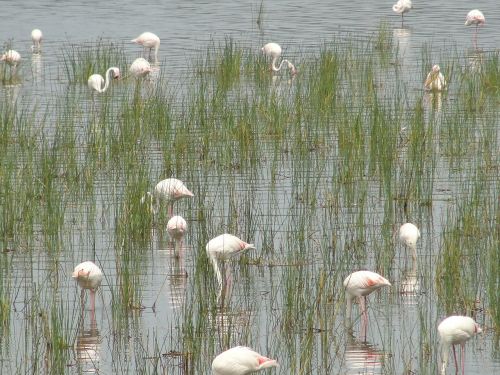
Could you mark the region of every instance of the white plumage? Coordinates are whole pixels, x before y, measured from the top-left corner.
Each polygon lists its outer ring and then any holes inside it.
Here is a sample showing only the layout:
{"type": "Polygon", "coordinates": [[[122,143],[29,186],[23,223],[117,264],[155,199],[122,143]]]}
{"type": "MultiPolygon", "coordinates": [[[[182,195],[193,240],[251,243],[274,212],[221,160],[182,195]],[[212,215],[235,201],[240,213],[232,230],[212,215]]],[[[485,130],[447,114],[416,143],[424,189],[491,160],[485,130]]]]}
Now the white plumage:
{"type": "Polygon", "coordinates": [[[407,247],[411,249],[412,253],[413,260],[415,261],[417,257],[416,246],[417,241],[420,237],[420,232],[417,226],[411,223],[406,223],[400,226],[399,233],[399,237],[401,242],[407,247]]]}
{"type": "Polygon", "coordinates": [[[43,36],[41,30],[37,29],[33,29],[31,33],[31,37],[33,44],[31,48],[33,53],[39,53],[41,50],[41,43],[43,36]]]}
{"type": "Polygon", "coordinates": [[[104,93],[108,88],[112,79],[118,79],[120,76],[120,72],[119,68],[115,67],[110,67],[105,74],[105,79],[99,74],[93,74],[89,77],[88,82],[88,88],[99,93],[104,93]]]}
{"type": "Polygon", "coordinates": [[[429,91],[441,91],[445,89],[446,87],[446,82],[444,76],[440,71],[440,69],[439,65],[434,65],[432,69],[428,74],[424,83],[424,88],[429,91]]]}
{"type": "Polygon", "coordinates": [[[281,61],[279,66],[276,65],[277,61],[281,56],[282,50],[279,44],[270,42],[272,43],[268,43],[261,48],[261,52],[272,59],[271,66],[271,70],[275,72],[280,71],[283,65],[286,64],[292,76],[297,74],[297,70],[293,64],[289,61],[285,59],[281,61]]]}
{"type": "Polygon", "coordinates": [[[214,375],[243,375],[248,374],[272,367],[278,367],[279,365],[277,361],[266,357],[258,353],[247,347],[237,346],[219,354],[212,362],[212,370],[214,375]]]}
{"type": "Polygon", "coordinates": [[[150,64],[146,59],[142,58],[138,58],[134,60],[129,69],[130,73],[136,77],[136,78],[140,78],[144,77],[150,73],[152,69],[150,64]]]}
{"type": "Polygon", "coordinates": [[[154,51],[155,61],[157,61],[157,56],[160,44],[160,38],[155,34],[151,32],[145,32],[141,34],[136,38],[131,40],[131,42],[141,45],[145,48],[149,48],[149,55],[151,55],[151,52],[154,47],[154,51]]]}

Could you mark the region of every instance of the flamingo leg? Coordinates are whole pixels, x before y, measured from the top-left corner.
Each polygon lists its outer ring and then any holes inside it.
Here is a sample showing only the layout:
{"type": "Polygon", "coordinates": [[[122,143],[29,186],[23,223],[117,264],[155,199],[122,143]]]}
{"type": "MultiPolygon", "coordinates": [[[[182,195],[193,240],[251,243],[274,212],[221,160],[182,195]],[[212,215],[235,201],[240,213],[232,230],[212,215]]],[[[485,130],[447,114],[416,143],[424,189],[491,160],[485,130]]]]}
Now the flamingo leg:
{"type": "Polygon", "coordinates": [[[454,358],[456,370],[456,374],[458,374],[458,364],[456,356],[455,345],[452,345],[452,347],[454,358]]]}
{"type": "Polygon", "coordinates": [[[171,217],[173,216],[173,203],[169,203],[168,212],[168,216],[171,217]]]}
{"type": "Polygon", "coordinates": [[[465,343],[462,343],[461,346],[461,361],[462,371],[462,375],[466,374],[464,372],[465,355],[465,343]]]}

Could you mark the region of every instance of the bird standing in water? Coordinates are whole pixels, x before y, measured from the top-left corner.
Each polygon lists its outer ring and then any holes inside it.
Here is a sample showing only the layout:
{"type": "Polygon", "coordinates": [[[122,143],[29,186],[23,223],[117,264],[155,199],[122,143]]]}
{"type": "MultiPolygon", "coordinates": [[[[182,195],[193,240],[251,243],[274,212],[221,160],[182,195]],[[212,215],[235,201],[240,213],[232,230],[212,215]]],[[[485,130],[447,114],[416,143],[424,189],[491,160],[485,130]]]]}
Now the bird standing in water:
{"type": "Polygon", "coordinates": [[[249,348],[241,346],[236,346],[216,356],[212,363],[212,371],[214,375],[244,375],[259,371],[268,368],[280,366],[276,360],[265,357],[249,348]]]}
{"type": "Polygon", "coordinates": [[[10,66],[11,74],[13,76],[16,72],[17,66],[20,62],[21,60],[21,56],[17,51],[13,50],[8,50],[8,51],[1,55],[0,57],[0,61],[4,61],[6,63],[10,66]]]}
{"type": "Polygon", "coordinates": [[[105,74],[105,79],[99,74],[93,74],[89,77],[88,82],[88,86],[93,92],[104,93],[108,88],[110,84],[111,80],[120,78],[120,72],[119,68],[115,67],[110,67],[105,74]]]}
{"type": "Polygon", "coordinates": [[[294,76],[297,74],[297,70],[293,64],[286,59],[282,60],[279,66],[276,65],[277,60],[281,57],[282,50],[279,44],[275,43],[268,43],[262,47],[261,50],[265,55],[272,58],[271,67],[272,72],[279,72],[284,64],[286,63],[289,70],[292,76],[294,76]]]}
{"type": "Polygon", "coordinates": [[[426,79],[424,83],[424,86],[425,90],[432,91],[441,91],[445,89],[446,87],[446,82],[444,76],[440,71],[440,69],[439,65],[434,65],[432,69],[428,74],[426,79]]]}
{"type": "Polygon", "coordinates": [[[470,11],[469,11],[466,17],[465,26],[476,25],[473,40],[474,49],[475,47],[477,50],[477,40],[478,28],[479,26],[483,26],[485,23],[485,18],[483,14],[480,10],[475,9],[470,11]]]}
{"type": "Polygon", "coordinates": [[[175,178],[167,178],[157,183],[154,189],[153,194],[151,192],[147,192],[145,196],[141,199],[142,204],[146,201],[146,197],[148,197],[152,206],[153,213],[157,213],[159,209],[160,201],[166,201],[168,205],[168,216],[171,217],[173,216],[173,204],[175,201],[185,197],[193,197],[194,195],[184,184],[182,181],[175,178]]]}
{"type": "Polygon", "coordinates": [[[482,332],[482,330],[478,324],[471,318],[466,316],[450,316],[443,320],[438,327],[438,331],[440,336],[441,348],[442,364],[440,374],[445,375],[447,366],[450,346],[452,347],[456,368],[456,372],[458,375],[458,364],[455,349],[455,345],[461,344],[461,361],[462,375],[464,375],[465,351],[465,342],[475,335],[482,332]]]}
{"type": "Polygon", "coordinates": [[[401,21],[401,25],[403,28],[404,20],[404,14],[408,12],[412,9],[412,4],[411,0],[398,0],[396,4],[394,4],[392,8],[395,13],[401,14],[402,19],[401,21]]]}
{"type": "Polygon", "coordinates": [[[410,223],[406,223],[400,226],[399,233],[399,237],[401,242],[412,251],[412,257],[414,262],[416,261],[417,257],[416,245],[417,241],[420,237],[420,232],[418,228],[414,224],[410,223]]]}
{"type": "Polygon", "coordinates": [[[101,269],[97,265],[90,261],[85,261],[85,262],[78,264],[74,269],[72,276],[77,282],[82,289],[81,294],[82,307],[84,304],[84,292],[87,288],[90,292],[91,304],[91,311],[93,316],[95,309],[95,293],[97,289],[101,284],[103,276],[101,269]]]}
{"type": "Polygon", "coordinates": [[[41,44],[43,36],[41,30],[37,29],[33,29],[31,33],[31,37],[33,44],[31,48],[33,53],[40,53],[41,51],[41,44]]]}
{"type": "Polygon", "coordinates": [[[143,49],[149,48],[149,57],[151,60],[151,52],[154,47],[154,56],[155,60],[153,61],[157,62],[158,61],[158,57],[157,57],[160,44],[160,39],[156,34],[149,32],[144,32],[136,38],[131,40],[131,42],[141,45],[145,48],[143,49]]]}

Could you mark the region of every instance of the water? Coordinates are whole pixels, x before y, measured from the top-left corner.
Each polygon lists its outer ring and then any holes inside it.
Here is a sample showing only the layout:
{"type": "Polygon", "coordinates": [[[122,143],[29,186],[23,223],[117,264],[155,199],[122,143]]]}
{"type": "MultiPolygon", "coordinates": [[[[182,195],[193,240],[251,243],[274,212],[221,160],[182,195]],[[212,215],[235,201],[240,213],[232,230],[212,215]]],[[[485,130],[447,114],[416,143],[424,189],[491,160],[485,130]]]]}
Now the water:
{"type": "MultiPolygon", "coordinates": [[[[25,362],[49,355],[50,350],[35,343],[47,335],[46,320],[52,304],[61,305],[65,323],[70,322],[68,341],[75,344],[64,371],[68,373],[139,373],[182,373],[192,362],[200,373],[208,373],[213,355],[230,346],[245,344],[279,360],[281,366],[275,373],[332,373],[351,374],[433,372],[437,358],[436,327],[445,310],[436,304],[435,267],[454,194],[460,190],[459,180],[445,158],[439,158],[431,208],[419,208],[414,219],[421,224],[422,238],[419,247],[419,273],[408,264],[404,251],[386,228],[385,202],[380,200],[379,180],[368,191],[368,197],[340,198],[330,190],[337,178],[336,159],[313,156],[309,165],[301,165],[302,160],[290,149],[276,157],[271,144],[262,146],[262,167],[247,170],[228,162],[223,168],[206,171],[184,171],[181,177],[196,196],[193,200],[177,202],[176,209],[186,217],[189,227],[183,259],[177,259],[164,231],[154,230],[152,245],[124,244],[125,249],[142,252],[141,268],[133,270],[141,301],[127,314],[121,314],[111,304],[121,284],[116,253],[121,206],[128,181],[122,172],[97,174],[89,199],[68,198],[61,232],[48,241],[41,223],[28,249],[10,249],[3,258],[15,269],[10,280],[13,292],[10,330],[1,354],[2,372],[25,372],[25,362]],[[366,268],[379,263],[377,251],[388,243],[398,250],[391,270],[394,289],[369,296],[370,318],[366,341],[361,338],[358,323],[351,334],[342,325],[342,319],[327,321],[324,316],[344,314],[340,283],[350,270],[323,263],[326,252],[335,261],[366,253],[366,268]],[[222,231],[232,232],[255,244],[258,250],[240,265],[233,261],[233,290],[230,310],[204,310],[217,289],[211,269],[203,270],[206,236],[213,238],[222,231]],[[95,257],[106,275],[97,299],[96,321],[92,321],[89,310],[80,318],[79,291],[70,275],[75,263],[95,257]],[[338,283],[324,300],[318,301],[321,275],[338,283]],[[208,225],[199,215],[200,206],[212,207],[208,225]],[[185,352],[200,345],[193,359],[185,352]],[[42,296],[38,305],[29,299],[33,294],[42,296]],[[316,199],[315,209],[308,211],[308,201],[316,199]],[[248,211],[258,223],[247,223],[248,211]],[[335,216],[328,207],[339,205],[335,216]],[[367,226],[360,236],[360,222],[367,226]],[[305,355],[312,346],[312,360],[305,355]],[[34,337],[24,337],[26,332],[35,332],[34,337]],[[297,290],[291,302],[290,290],[297,290]]],[[[1,100],[53,105],[66,96],[79,98],[92,108],[85,86],[67,85],[61,64],[62,49],[70,43],[94,42],[99,37],[122,43],[129,59],[140,56],[141,48],[128,42],[144,31],[152,31],[161,37],[160,58],[163,78],[173,90],[181,88],[192,61],[214,40],[217,44],[229,35],[259,53],[261,45],[270,41],[280,42],[286,54],[303,69],[304,56],[317,55],[323,43],[355,37],[368,39],[376,33],[382,21],[386,21],[402,52],[402,80],[408,85],[410,101],[420,88],[421,54],[423,43],[429,43],[433,62],[441,63],[455,44],[458,50],[471,50],[473,30],[462,25],[471,3],[465,1],[419,2],[405,18],[405,28],[391,9],[393,2],[277,1],[264,3],[263,21],[256,25],[260,1],[176,2],[149,1],[146,5],[133,2],[3,1],[0,36],[22,55],[23,84],[0,88],[1,100]],[[30,30],[36,27],[45,33],[42,56],[30,56],[30,30]]],[[[467,344],[466,373],[499,373],[500,361],[494,347],[493,334],[487,332],[467,344]]],[[[500,41],[496,28],[500,21],[496,1],[473,4],[485,13],[487,25],[479,33],[479,46],[486,51],[494,50],[500,41]]],[[[165,175],[161,145],[156,146],[144,166],[152,175],[148,188],[165,175]]],[[[77,139],[86,139],[85,114],[72,114],[77,139]]],[[[54,131],[49,120],[38,136],[52,138],[54,131]]],[[[406,219],[402,210],[393,214],[395,226],[406,219]]],[[[479,323],[488,322],[485,312],[477,312],[479,323]]],[[[35,373],[51,373],[50,368],[37,368],[35,373]]],[[[278,80],[277,89],[288,89],[278,80]]],[[[86,156],[78,155],[82,164],[86,156]]]]}

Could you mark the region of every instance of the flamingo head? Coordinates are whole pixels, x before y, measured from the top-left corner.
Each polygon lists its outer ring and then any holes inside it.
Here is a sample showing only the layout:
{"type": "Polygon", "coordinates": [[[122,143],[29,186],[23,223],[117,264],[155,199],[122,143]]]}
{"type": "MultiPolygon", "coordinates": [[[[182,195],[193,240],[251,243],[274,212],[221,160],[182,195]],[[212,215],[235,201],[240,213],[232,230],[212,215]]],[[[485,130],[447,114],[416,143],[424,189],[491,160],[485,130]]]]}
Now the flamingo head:
{"type": "Polygon", "coordinates": [[[112,70],[112,75],[113,79],[119,79],[120,77],[120,72],[119,68],[115,67],[113,67],[112,70]]]}
{"type": "Polygon", "coordinates": [[[440,72],[440,68],[439,65],[435,64],[437,65],[434,65],[432,69],[433,73],[437,74],[438,73],[440,72]]]}
{"type": "Polygon", "coordinates": [[[480,326],[476,323],[475,322],[474,333],[479,334],[477,333],[482,333],[482,328],[481,330],[480,326]]]}
{"type": "Polygon", "coordinates": [[[290,72],[292,76],[293,77],[298,74],[298,71],[294,65],[290,62],[288,62],[288,65],[287,63],[289,70],[290,68],[290,72]]]}

